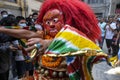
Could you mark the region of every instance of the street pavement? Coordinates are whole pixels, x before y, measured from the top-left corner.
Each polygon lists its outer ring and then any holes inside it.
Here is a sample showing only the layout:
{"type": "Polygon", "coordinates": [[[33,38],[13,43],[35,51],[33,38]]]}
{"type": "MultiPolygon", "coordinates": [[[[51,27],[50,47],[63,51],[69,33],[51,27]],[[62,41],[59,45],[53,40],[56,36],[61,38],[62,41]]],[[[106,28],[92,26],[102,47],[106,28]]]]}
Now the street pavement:
{"type": "MultiPolygon", "coordinates": [[[[92,74],[94,78],[94,80],[120,80],[120,74],[118,74],[117,73],[117,72],[114,72],[116,71],[112,69],[117,69],[110,66],[105,62],[102,62],[97,64],[94,65],[92,70],[92,74]],[[112,72],[108,73],[108,71],[109,71],[112,70],[112,72]],[[116,73],[117,74],[114,74],[112,73],[116,73]]],[[[108,52],[106,45],[106,42],[104,41],[102,50],[107,54],[108,52]]],[[[120,73],[120,70],[118,70],[119,72],[120,73]]]]}
{"type": "Polygon", "coordinates": [[[106,45],[106,41],[104,40],[102,51],[103,50],[107,55],[108,51],[106,45]]]}
{"type": "MultiPolygon", "coordinates": [[[[92,73],[94,80],[120,80],[120,74],[119,74],[115,72],[115,70],[110,73],[107,72],[112,69],[114,69],[105,62],[101,62],[101,63],[96,64],[93,66],[92,73]],[[112,73],[116,73],[117,74],[114,74],[112,73]]],[[[120,71],[120,70],[119,69],[119,71],[120,71]]]]}

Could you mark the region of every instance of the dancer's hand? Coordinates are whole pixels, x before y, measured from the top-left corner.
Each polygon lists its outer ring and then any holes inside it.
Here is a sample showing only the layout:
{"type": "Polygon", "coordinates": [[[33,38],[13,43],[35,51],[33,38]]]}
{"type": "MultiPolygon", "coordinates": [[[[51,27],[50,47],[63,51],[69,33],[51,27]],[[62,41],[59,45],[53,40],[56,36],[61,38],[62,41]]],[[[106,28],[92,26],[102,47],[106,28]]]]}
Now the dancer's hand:
{"type": "Polygon", "coordinates": [[[15,51],[19,49],[13,45],[10,45],[9,48],[13,51],[15,51]]]}
{"type": "Polygon", "coordinates": [[[26,51],[30,51],[35,48],[37,47],[38,49],[39,47],[39,51],[43,51],[48,47],[52,40],[44,40],[40,38],[31,38],[31,40],[30,38],[26,44],[28,47],[27,49],[26,47],[26,51]],[[38,47],[37,46],[38,44],[38,47]]]}

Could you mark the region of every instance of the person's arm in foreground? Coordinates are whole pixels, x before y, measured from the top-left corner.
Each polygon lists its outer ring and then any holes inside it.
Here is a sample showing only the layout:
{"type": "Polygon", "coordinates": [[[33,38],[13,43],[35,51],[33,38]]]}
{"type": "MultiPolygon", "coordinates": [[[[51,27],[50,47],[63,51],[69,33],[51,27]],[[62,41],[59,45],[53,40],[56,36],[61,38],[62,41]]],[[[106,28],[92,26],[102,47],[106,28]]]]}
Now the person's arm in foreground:
{"type": "Polygon", "coordinates": [[[120,50],[119,48],[118,55],[118,60],[115,64],[115,66],[120,66],[120,50]]]}
{"type": "Polygon", "coordinates": [[[120,37],[120,30],[117,35],[117,37],[115,42],[116,46],[120,37]]]}
{"type": "Polygon", "coordinates": [[[0,32],[3,33],[4,33],[17,38],[26,38],[24,39],[37,38],[35,37],[42,38],[43,37],[43,33],[39,31],[40,32],[35,32],[23,29],[9,29],[2,27],[0,27],[0,32]]]}
{"type": "MultiPolygon", "coordinates": [[[[119,41],[119,46],[118,57],[118,61],[116,62],[116,66],[120,66],[120,43],[119,41]]],[[[119,33],[117,37],[118,40],[120,36],[120,30],[119,33]]]]}

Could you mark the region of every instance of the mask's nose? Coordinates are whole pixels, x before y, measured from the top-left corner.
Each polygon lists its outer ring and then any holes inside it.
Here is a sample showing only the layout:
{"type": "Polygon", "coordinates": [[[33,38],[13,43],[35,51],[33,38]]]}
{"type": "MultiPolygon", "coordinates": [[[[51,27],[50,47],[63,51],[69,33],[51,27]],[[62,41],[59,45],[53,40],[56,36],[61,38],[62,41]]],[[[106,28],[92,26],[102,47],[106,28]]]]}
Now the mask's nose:
{"type": "Polygon", "coordinates": [[[50,26],[54,24],[53,23],[51,20],[50,25],[50,26]]]}
{"type": "Polygon", "coordinates": [[[55,26],[55,25],[51,20],[50,24],[50,28],[54,28],[55,26]]]}

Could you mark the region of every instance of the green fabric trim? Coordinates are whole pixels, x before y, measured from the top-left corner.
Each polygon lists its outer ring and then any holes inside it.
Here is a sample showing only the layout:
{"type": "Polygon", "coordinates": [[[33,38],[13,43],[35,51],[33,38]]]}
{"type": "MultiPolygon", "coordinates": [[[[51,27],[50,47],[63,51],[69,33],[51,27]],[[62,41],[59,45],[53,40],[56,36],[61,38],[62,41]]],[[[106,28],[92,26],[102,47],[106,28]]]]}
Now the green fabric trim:
{"type": "Polygon", "coordinates": [[[64,42],[61,40],[56,40],[52,42],[48,48],[48,50],[53,51],[54,51],[58,52],[62,54],[62,53],[73,52],[78,51],[76,50],[79,50],[72,47],[68,47],[70,48],[66,47],[70,45],[66,45],[66,42],[64,42]]]}

